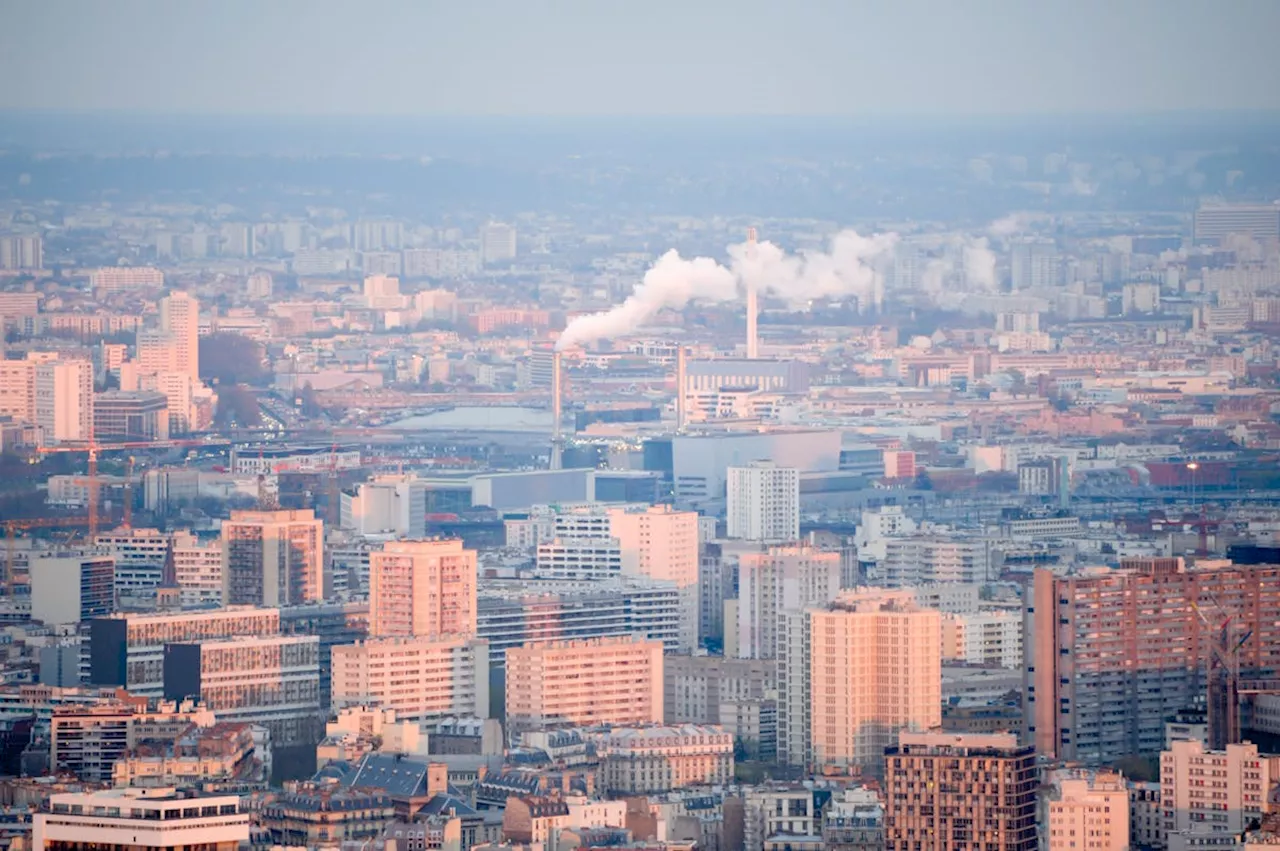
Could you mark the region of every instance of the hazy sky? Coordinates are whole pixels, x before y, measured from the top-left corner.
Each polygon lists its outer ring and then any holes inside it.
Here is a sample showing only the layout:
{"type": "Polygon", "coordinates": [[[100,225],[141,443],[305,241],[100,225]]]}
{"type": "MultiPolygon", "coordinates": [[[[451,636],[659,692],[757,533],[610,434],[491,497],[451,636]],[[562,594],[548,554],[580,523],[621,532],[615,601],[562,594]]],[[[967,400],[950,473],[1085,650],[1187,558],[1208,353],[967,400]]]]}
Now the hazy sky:
{"type": "Polygon", "coordinates": [[[1176,109],[1280,109],[1280,0],[774,0],[340,0],[0,0],[0,108],[97,109],[198,113],[336,114],[806,114],[817,115],[1149,111],[1176,109]]]}

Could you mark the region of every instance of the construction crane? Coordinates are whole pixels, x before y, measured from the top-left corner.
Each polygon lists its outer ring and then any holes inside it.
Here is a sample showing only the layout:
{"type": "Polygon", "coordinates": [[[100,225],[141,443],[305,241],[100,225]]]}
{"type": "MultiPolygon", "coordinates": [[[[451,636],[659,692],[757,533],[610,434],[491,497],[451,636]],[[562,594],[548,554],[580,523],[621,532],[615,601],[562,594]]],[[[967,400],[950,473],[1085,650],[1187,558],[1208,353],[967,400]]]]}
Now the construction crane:
{"type": "MultiPolygon", "coordinates": [[[[1221,623],[1215,627],[1194,600],[1190,606],[1201,622],[1211,632],[1210,657],[1207,673],[1207,696],[1208,743],[1210,750],[1224,750],[1228,744],[1241,742],[1239,700],[1240,678],[1239,652],[1253,634],[1250,629],[1237,639],[1232,638],[1234,614],[1226,613],[1221,623]]],[[[1215,607],[1222,611],[1222,606],[1214,600],[1215,607]]]]}
{"type": "Polygon", "coordinates": [[[87,441],[40,448],[36,451],[42,454],[75,453],[87,452],[87,474],[83,481],[87,484],[87,514],[89,522],[89,536],[91,540],[96,538],[99,524],[98,515],[99,492],[98,469],[98,456],[100,452],[142,449],[157,451],[186,447],[208,447],[210,442],[203,440],[136,441],[99,443],[93,437],[87,441]]]}

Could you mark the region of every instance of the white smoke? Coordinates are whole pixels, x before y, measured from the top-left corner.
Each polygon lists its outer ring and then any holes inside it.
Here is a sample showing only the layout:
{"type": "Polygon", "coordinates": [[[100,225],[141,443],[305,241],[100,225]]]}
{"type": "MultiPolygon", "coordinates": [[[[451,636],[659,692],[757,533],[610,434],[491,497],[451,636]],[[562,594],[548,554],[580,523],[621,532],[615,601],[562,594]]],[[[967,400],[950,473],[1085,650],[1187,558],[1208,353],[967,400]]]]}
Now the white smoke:
{"type": "Polygon", "coordinates": [[[1014,213],[994,221],[987,227],[990,235],[999,239],[1004,239],[1024,231],[1029,225],[1029,218],[1026,214],[1014,213]]]}
{"type": "Polygon", "coordinates": [[[996,256],[990,248],[987,238],[979,237],[966,242],[963,251],[963,259],[966,283],[971,291],[992,293],[998,291],[999,283],[996,273],[996,256]]]}
{"type": "Polygon", "coordinates": [[[804,252],[794,255],[767,241],[758,243],[753,252],[747,243],[729,246],[730,265],[726,267],[704,256],[686,260],[673,250],[664,255],[646,274],[626,301],[608,311],[574,318],[557,341],[558,350],[631,333],[665,309],[682,309],[694,300],[722,303],[740,299],[747,286],[753,286],[760,293],[798,303],[821,297],[855,297],[862,309],[879,302],[883,292],[883,277],[875,263],[889,254],[897,243],[898,235],[891,233],[863,236],[849,229],[834,236],[828,252],[804,252]]]}

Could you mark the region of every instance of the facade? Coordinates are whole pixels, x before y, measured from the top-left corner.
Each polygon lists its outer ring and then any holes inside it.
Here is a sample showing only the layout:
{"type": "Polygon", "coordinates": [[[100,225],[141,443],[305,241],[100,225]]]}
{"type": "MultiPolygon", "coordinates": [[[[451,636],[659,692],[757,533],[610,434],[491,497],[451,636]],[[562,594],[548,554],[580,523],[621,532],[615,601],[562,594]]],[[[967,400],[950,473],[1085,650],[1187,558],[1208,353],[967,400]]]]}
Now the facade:
{"type": "Polygon", "coordinates": [[[744,467],[729,467],[727,471],[727,534],[729,538],[763,541],[793,541],[799,538],[799,507],[800,493],[799,470],[795,468],[779,467],[770,462],[755,462],[744,467]]]}
{"type": "Polygon", "coordinates": [[[73,624],[89,619],[108,615],[115,610],[115,559],[108,551],[100,549],[44,552],[32,554],[29,561],[31,600],[31,617],[48,625],[73,624]]]}
{"type": "Polygon", "coordinates": [[[300,784],[291,790],[278,795],[261,809],[260,823],[276,847],[309,848],[342,847],[344,843],[368,843],[380,840],[384,832],[395,820],[395,804],[389,795],[384,792],[368,789],[348,789],[339,785],[319,787],[314,784],[300,784]]]}
{"type": "Polygon", "coordinates": [[[152,391],[110,391],[96,394],[93,401],[94,435],[96,439],[163,440],[168,439],[169,431],[168,401],[164,394],[152,391]]]}
{"type": "Polygon", "coordinates": [[[502,667],[508,649],[541,642],[639,636],[661,642],[667,651],[675,651],[679,645],[681,610],[681,596],[674,583],[624,576],[614,580],[599,580],[588,583],[573,581],[558,582],[488,581],[477,603],[477,636],[489,642],[492,665],[502,667]]]}
{"type": "Polygon", "coordinates": [[[1258,821],[1275,807],[1270,798],[1274,786],[1280,782],[1280,755],[1262,755],[1252,743],[1231,744],[1223,751],[1208,751],[1200,741],[1182,740],[1174,742],[1160,757],[1160,802],[1162,825],[1168,851],[1190,851],[1207,848],[1236,848],[1235,840],[1253,821],[1258,821]]]}
{"type": "Polygon", "coordinates": [[[164,283],[163,272],[153,267],[133,267],[120,266],[116,267],[102,267],[90,273],[90,285],[92,290],[108,292],[141,288],[162,287],[164,283]]]}
{"type": "Polygon", "coordinates": [[[43,246],[42,237],[37,234],[13,234],[9,235],[0,235],[0,270],[38,270],[43,268],[43,246]]]}
{"type": "Polygon", "coordinates": [[[89,441],[93,436],[94,419],[93,366],[89,360],[55,360],[35,365],[34,378],[34,416],[36,424],[41,427],[43,439],[48,443],[58,443],[70,441],[89,441]]]}
{"type": "Polygon", "coordinates": [[[985,583],[992,580],[988,541],[945,537],[914,536],[888,539],[885,543],[886,556],[882,565],[883,583],[890,587],[910,587],[937,582],[985,583]]]}
{"type": "Polygon", "coordinates": [[[824,605],[837,598],[841,585],[841,559],[839,553],[819,550],[806,546],[779,546],[760,552],[744,552],[739,557],[737,622],[734,626],[737,634],[737,653],[740,658],[775,659],[779,653],[779,620],[782,615],[801,611],[807,607],[824,605]]]}
{"type": "Polygon", "coordinates": [[[398,719],[415,721],[428,721],[454,717],[488,718],[489,714],[489,653],[486,641],[462,637],[440,638],[413,637],[409,638],[378,638],[332,647],[332,709],[353,706],[378,706],[394,709],[398,719]]]}
{"type": "Polygon", "coordinates": [[[577,725],[607,724],[620,725],[661,723],[663,719],[663,644],[657,641],[628,638],[614,638],[582,641],[553,642],[509,649],[506,655],[506,716],[509,732],[568,724],[577,725]]]}
{"type": "Polygon", "coordinates": [[[29,360],[8,360],[0,359],[0,417],[9,417],[18,422],[34,422],[35,412],[35,378],[36,362],[29,360]]]}
{"type": "Polygon", "coordinates": [[[1243,640],[1238,656],[1243,676],[1280,670],[1280,565],[1232,566],[1189,569],[1177,558],[1125,560],[1119,570],[1100,568],[1062,577],[1037,569],[1033,589],[1026,599],[1025,736],[1042,755],[1068,760],[1102,762],[1123,754],[1157,755],[1165,745],[1165,721],[1185,707],[1190,696],[1206,693],[1205,669],[1216,637],[1203,627],[1193,604],[1221,609],[1205,613],[1214,620],[1230,615],[1243,640]],[[1106,652],[1109,647],[1128,647],[1124,654],[1106,652]]]}
{"type": "Polygon", "coordinates": [[[885,851],[937,851],[961,847],[991,851],[1035,851],[1037,847],[1036,813],[1038,784],[1034,750],[1019,747],[1014,734],[960,735],[933,733],[903,733],[898,746],[886,749],[885,822],[885,851]]]}
{"type": "Polygon", "coordinates": [[[407,475],[376,476],[372,481],[360,483],[354,494],[341,493],[341,526],[360,535],[390,535],[401,538],[416,539],[426,538],[427,491],[428,483],[407,475]]]}
{"type": "Polygon", "coordinates": [[[170,335],[174,348],[174,371],[186,374],[193,382],[199,382],[198,354],[199,305],[196,298],[187,292],[176,291],[159,300],[160,329],[170,335]]]}
{"type": "Polygon", "coordinates": [[[794,683],[807,707],[807,714],[798,718],[789,697],[782,702],[780,739],[786,739],[788,759],[796,763],[877,771],[885,749],[895,744],[901,731],[931,730],[941,725],[941,618],[938,612],[918,608],[909,593],[869,592],[844,596],[827,608],[809,610],[789,618],[793,623],[803,620],[803,633],[791,640],[807,654],[797,673],[790,665],[778,689],[784,696],[794,683]]]}
{"type": "Polygon", "coordinates": [[[822,808],[813,790],[802,786],[783,786],[779,787],[757,787],[747,791],[743,805],[743,848],[747,851],[781,851],[785,848],[821,850],[822,846],[822,808]]]}
{"type": "Polygon", "coordinates": [[[232,511],[230,520],[222,522],[223,582],[223,602],[227,605],[258,605],[273,606],[299,604],[323,598],[323,522],[310,510],[232,511]]]}
{"type": "Polygon", "coordinates": [[[1004,610],[965,614],[943,614],[942,623],[943,659],[949,661],[958,661],[973,665],[992,666],[1018,670],[1022,668],[1023,623],[1020,613],[1004,610]]]}
{"type": "Polygon", "coordinates": [[[592,580],[607,579],[620,576],[622,572],[622,552],[618,540],[611,538],[557,538],[537,544],[534,574],[540,579],[567,580],[592,580]]]}
{"type": "Polygon", "coordinates": [[[698,580],[699,558],[698,515],[691,511],[676,511],[665,505],[638,511],[623,508],[609,509],[610,534],[618,540],[622,553],[623,573],[672,582],[680,592],[679,649],[689,652],[698,646],[698,580]]]}
{"type": "Polygon", "coordinates": [[[1280,239],[1280,205],[1270,204],[1214,204],[1201,206],[1195,213],[1194,226],[1195,242],[1200,243],[1217,244],[1230,235],[1247,235],[1259,243],[1280,239]]]}
{"type": "Polygon", "coordinates": [[[773,660],[728,658],[708,655],[697,656],[669,655],[664,658],[665,697],[664,718],[669,724],[723,724],[721,707],[739,702],[760,701],[775,687],[777,663],[773,660]]]}
{"type": "Polygon", "coordinates": [[[596,748],[601,760],[601,777],[606,791],[612,794],[656,794],[687,786],[723,785],[734,781],[734,736],[721,728],[691,725],[614,729],[597,740],[596,748]]]}
{"type": "Polygon", "coordinates": [[[319,639],[314,636],[243,636],[181,644],[167,644],[164,649],[164,695],[168,700],[198,699],[215,712],[220,721],[251,723],[266,727],[276,745],[314,744],[320,730],[319,639]]]}
{"type": "Polygon", "coordinates": [[[165,646],[209,639],[221,639],[239,635],[277,635],[280,631],[280,610],[244,606],[194,612],[152,613],[110,613],[89,621],[90,683],[101,686],[115,686],[127,689],[130,694],[145,697],[162,697],[164,693],[164,668],[165,646]]]}
{"type": "Polygon", "coordinates": [[[54,851],[101,847],[128,849],[184,849],[199,848],[205,851],[235,851],[250,840],[250,815],[240,807],[240,797],[233,795],[205,796],[168,788],[142,789],[126,788],[84,793],[61,793],[50,796],[49,811],[36,813],[33,818],[31,847],[36,851],[54,851]]]}
{"type": "Polygon", "coordinates": [[[1062,777],[1057,784],[1058,796],[1048,805],[1048,851],[1126,851],[1130,846],[1129,798],[1123,777],[1113,772],[1100,772],[1091,777],[1087,775],[1062,777]]]}
{"type": "Polygon", "coordinates": [[[114,763],[123,757],[132,745],[131,732],[135,714],[134,707],[125,705],[107,706],[65,707],[54,711],[50,724],[50,767],[56,771],[66,771],[87,782],[103,783],[111,781],[114,763]]]}
{"type": "Polygon", "coordinates": [[[476,631],[477,581],[477,552],[464,548],[461,539],[448,540],[393,541],[370,553],[370,633],[376,637],[417,637],[474,636],[476,631]]]}
{"type": "Polygon", "coordinates": [[[170,543],[174,577],[179,588],[180,604],[184,609],[220,606],[222,602],[223,586],[223,570],[221,541],[216,539],[205,542],[189,532],[180,531],[174,533],[170,543]]]}

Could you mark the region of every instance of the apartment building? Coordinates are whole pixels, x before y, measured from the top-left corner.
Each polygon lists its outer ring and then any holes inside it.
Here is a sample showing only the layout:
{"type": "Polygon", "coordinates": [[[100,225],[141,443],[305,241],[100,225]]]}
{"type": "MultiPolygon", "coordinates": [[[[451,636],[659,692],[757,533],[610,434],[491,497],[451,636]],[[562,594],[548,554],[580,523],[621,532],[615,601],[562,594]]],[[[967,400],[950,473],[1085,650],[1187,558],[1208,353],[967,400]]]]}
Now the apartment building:
{"type": "Polygon", "coordinates": [[[445,540],[393,541],[370,553],[370,632],[375,637],[417,637],[472,636],[476,634],[477,582],[477,552],[465,548],[460,539],[445,540]]]}
{"type": "Polygon", "coordinates": [[[179,588],[180,605],[185,609],[218,606],[222,604],[223,578],[222,549],[220,539],[204,541],[188,531],[174,532],[170,545],[174,576],[179,588]]]}
{"type": "Polygon", "coordinates": [[[47,625],[70,624],[110,614],[115,608],[115,558],[106,550],[94,548],[78,550],[59,550],[33,553],[29,560],[31,618],[47,625]]]}
{"type": "Polygon", "coordinates": [[[852,768],[879,773],[885,748],[897,743],[899,732],[927,730],[941,725],[941,614],[918,607],[911,592],[876,591],[845,594],[825,608],[813,608],[785,617],[789,634],[779,673],[779,756],[792,764],[852,768]]]}
{"type": "Polygon", "coordinates": [[[87,441],[93,438],[94,417],[93,368],[89,360],[53,360],[36,364],[34,372],[33,409],[35,423],[40,426],[45,442],[54,444],[71,441],[87,441]]]}
{"type": "Polygon", "coordinates": [[[743,466],[731,466],[727,468],[727,534],[729,538],[762,541],[796,541],[799,537],[800,478],[798,469],[777,466],[771,462],[760,461],[743,466]]]}
{"type": "Polygon", "coordinates": [[[678,590],[680,598],[679,649],[689,653],[698,646],[698,580],[699,558],[698,516],[695,512],[674,510],[668,506],[662,505],[639,510],[619,508],[609,510],[610,535],[618,540],[622,552],[624,573],[673,582],[678,590]]]}
{"type": "Polygon", "coordinates": [[[986,540],[931,536],[888,538],[884,543],[886,556],[880,566],[884,585],[891,587],[910,587],[936,582],[984,583],[992,580],[989,546],[986,540]]]}
{"type": "Polygon", "coordinates": [[[1131,837],[1128,793],[1123,777],[1109,770],[1095,773],[1075,772],[1057,778],[1055,796],[1048,803],[1047,851],[1128,851],[1131,837]]]}
{"type": "Polygon", "coordinates": [[[606,724],[620,725],[661,723],[663,719],[663,644],[658,641],[629,638],[611,638],[580,641],[552,642],[508,649],[506,656],[506,715],[509,732],[568,724],[579,725],[606,724]]]}
{"type": "Polygon", "coordinates": [[[1249,743],[1231,744],[1223,751],[1207,750],[1200,741],[1178,740],[1160,756],[1160,804],[1163,827],[1168,851],[1192,851],[1209,848],[1237,848],[1236,840],[1251,823],[1278,808],[1271,798],[1273,789],[1280,780],[1280,755],[1260,754],[1256,745],[1249,743]]]}
{"type": "Polygon", "coordinates": [[[769,547],[765,552],[744,552],[739,557],[739,586],[736,627],[738,656],[744,658],[773,659],[779,657],[778,628],[780,615],[802,611],[806,607],[823,605],[835,599],[841,589],[841,558],[839,553],[819,550],[806,546],[769,547]]]}
{"type": "Polygon", "coordinates": [[[227,605],[252,605],[275,606],[298,604],[321,599],[323,595],[323,522],[310,510],[270,510],[232,511],[230,519],[222,522],[223,582],[223,602],[227,605]]]}
{"type": "Polygon", "coordinates": [[[1019,670],[1023,666],[1023,620],[1020,612],[1000,610],[966,614],[943,614],[942,622],[943,659],[949,661],[1019,670]]]}
{"type": "Polygon", "coordinates": [[[455,717],[489,718],[489,654],[487,642],[462,636],[435,639],[424,637],[394,638],[376,638],[332,648],[332,710],[353,706],[376,706],[394,709],[398,719],[422,722],[455,717]]]}
{"type": "Polygon", "coordinates": [[[1037,569],[1031,593],[1025,597],[1025,737],[1044,756],[1073,761],[1102,762],[1127,754],[1156,755],[1165,747],[1165,720],[1184,708],[1191,697],[1206,692],[1205,668],[1217,635],[1202,622],[1196,608],[1218,623],[1229,615],[1242,641],[1238,657],[1244,676],[1266,676],[1280,670],[1280,567],[1273,565],[1238,565],[1188,568],[1177,558],[1125,559],[1120,569],[1092,568],[1065,577],[1037,569]]]}
{"type": "Polygon", "coordinates": [[[687,786],[705,786],[731,783],[734,779],[734,736],[721,727],[689,725],[613,729],[596,739],[596,751],[601,760],[601,779],[607,792],[622,795],[656,794],[687,786]]]}
{"type": "Polygon", "coordinates": [[[1014,734],[954,734],[935,732],[903,732],[898,745],[885,751],[885,851],[940,851],[959,847],[997,851],[1034,851],[1037,847],[1036,811],[1038,783],[1034,749],[1020,747],[1014,734]]]}
{"type": "Polygon", "coordinates": [[[222,721],[258,724],[269,729],[273,745],[315,744],[321,729],[319,639],[315,636],[244,636],[166,645],[164,651],[164,695],[169,700],[195,699],[203,702],[222,721]]]}

